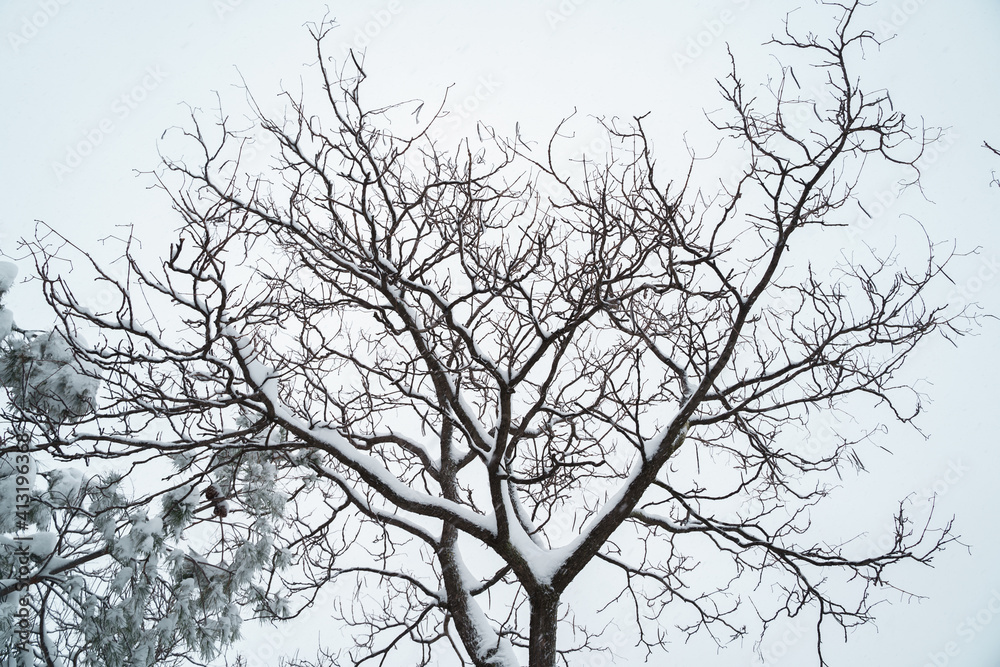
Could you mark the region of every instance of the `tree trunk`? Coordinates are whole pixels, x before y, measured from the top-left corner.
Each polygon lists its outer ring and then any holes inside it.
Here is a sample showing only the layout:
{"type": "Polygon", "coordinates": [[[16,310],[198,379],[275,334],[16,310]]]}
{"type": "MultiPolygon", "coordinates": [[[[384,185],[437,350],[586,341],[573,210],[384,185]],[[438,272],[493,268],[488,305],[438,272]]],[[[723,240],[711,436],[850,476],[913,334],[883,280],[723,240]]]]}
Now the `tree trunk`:
{"type": "Polygon", "coordinates": [[[530,608],[529,667],[555,667],[557,654],[556,649],[559,594],[548,588],[534,592],[529,595],[530,608]]]}
{"type": "Polygon", "coordinates": [[[442,543],[438,555],[442,570],[442,576],[447,594],[448,607],[460,638],[476,667],[490,667],[497,664],[494,660],[495,644],[483,636],[483,628],[472,620],[481,614],[472,610],[477,607],[477,603],[469,593],[466,580],[462,573],[464,568],[456,551],[457,533],[454,527],[446,523],[443,530],[442,543]]]}

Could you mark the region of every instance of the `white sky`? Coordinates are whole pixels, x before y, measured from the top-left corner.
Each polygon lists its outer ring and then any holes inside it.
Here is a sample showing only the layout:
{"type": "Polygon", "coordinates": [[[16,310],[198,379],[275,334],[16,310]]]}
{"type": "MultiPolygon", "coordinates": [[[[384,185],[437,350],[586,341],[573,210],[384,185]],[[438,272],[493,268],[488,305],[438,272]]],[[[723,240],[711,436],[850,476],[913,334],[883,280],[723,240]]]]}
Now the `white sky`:
{"type": "MultiPolygon", "coordinates": [[[[559,119],[571,113],[629,117],[649,111],[659,162],[668,169],[687,168],[680,142],[684,135],[705,154],[714,146],[701,110],[721,107],[712,81],[727,74],[725,43],[731,43],[746,81],[762,81],[774,64],[760,43],[780,27],[785,11],[812,1],[717,0],[712,2],[571,0],[337,2],[238,0],[176,0],[162,3],[7,0],[0,4],[0,202],[0,252],[17,257],[17,238],[32,234],[34,219],[42,220],[100,255],[98,240],[131,223],[152,257],[163,252],[177,223],[162,192],[146,189],[151,180],[132,173],[157,167],[157,142],[165,128],[186,122],[186,104],[211,108],[218,90],[233,118],[243,115],[237,67],[266,109],[282,84],[292,90],[315,84],[310,41],[303,25],[328,13],[342,25],[331,37],[332,55],[369,29],[367,67],[376,100],[426,99],[428,111],[450,85],[448,129],[471,133],[478,118],[509,134],[518,120],[523,133],[543,141],[559,119]],[[700,40],[702,54],[679,67],[678,57],[700,40]],[[87,156],[67,162],[74,148],[87,156]]],[[[833,636],[828,647],[837,664],[984,666],[1000,662],[1000,547],[995,490],[1000,465],[992,380],[998,373],[995,323],[955,348],[939,340],[912,356],[909,373],[934,400],[920,425],[930,438],[898,425],[879,441],[894,453],[875,452],[865,459],[871,474],[846,481],[826,515],[844,526],[885,526],[899,497],[937,487],[940,517],[957,516],[956,526],[972,553],[953,547],[935,561],[937,568],[901,570],[894,581],[928,600],[880,606],[878,626],[854,632],[845,647],[833,636]]],[[[960,288],[989,312],[1000,313],[1000,226],[996,217],[1000,188],[987,185],[1000,160],[981,147],[985,139],[1000,147],[997,73],[1000,62],[1000,3],[989,0],[877,0],[860,17],[881,36],[898,35],[856,69],[872,87],[888,86],[897,108],[932,125],[950,128],[924,175],[925,201],[911,190],[860,229],[832,240],[848,251],[866,242],[890,243],[912,214],[936,240],[956,239],[961,250],[980,248],[980,255],[957,261],[949,272],[957,287],[941,289],[940,298],[958,301],[960,288]]],[[[753,665],[752,641],[706,655],[703,642],[676,648],[676,664],[753,665]]],[[[808,640],[780,623],[762,644],[774,656],[787,643],[789,654],[774,665],[798,665],[808,640]]],[[[46,327],[47,317],[27,284],[12,293],[11,304],[20,325],[46,327]]],[[[300,634],[257,633],[254,641],[310,654],[316,628],[300,634]]],[[[892,183],[875,177],[862,197],[868,209],[892,183]]]]}

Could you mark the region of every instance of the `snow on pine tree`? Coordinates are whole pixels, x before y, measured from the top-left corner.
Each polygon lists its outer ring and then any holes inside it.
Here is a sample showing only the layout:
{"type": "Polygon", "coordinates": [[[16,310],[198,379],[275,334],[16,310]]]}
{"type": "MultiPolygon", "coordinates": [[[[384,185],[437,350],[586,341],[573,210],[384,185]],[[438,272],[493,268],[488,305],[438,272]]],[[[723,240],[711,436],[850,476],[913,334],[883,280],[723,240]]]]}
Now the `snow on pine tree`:
{"type": "MultiPolygon", "coordinates": [[[[186,663],[195,655],[208,659],[240,635],[240,607],[251,600],[271,608],[254,580],[261,568],[273,564],[270,537],[283,506],[265,462],[256,457],[219,460],[219,496],[207,501],[192,485],[179,485],[153,503],[115,473],[62,465],[60,443],[64,434],[88,419],[98,399],[99,368],[75,361],[69,333],[25,331],[16,326],[12,312],[0,305],[0,381],[9,400],[0,410],[3,444],[0,453],[0,662],[21,667],[60,665],[140,667],[186,663]],[[249,523],[220,515],[218,508],[236,505],[249,523]]],[[[18,270],[11,263],[0,263],[0,302],[13,285],[18,270]]]]}

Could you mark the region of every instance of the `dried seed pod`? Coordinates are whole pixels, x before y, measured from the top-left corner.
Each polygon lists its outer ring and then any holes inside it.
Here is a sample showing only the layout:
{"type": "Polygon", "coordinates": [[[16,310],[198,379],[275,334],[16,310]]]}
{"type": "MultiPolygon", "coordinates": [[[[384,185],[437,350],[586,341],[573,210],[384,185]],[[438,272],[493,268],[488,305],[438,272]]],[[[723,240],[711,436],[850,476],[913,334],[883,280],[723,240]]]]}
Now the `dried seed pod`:
{"type": "Polygon", "coordinates": [[[220,517],[220,518],[228,516],[228,502],[222,501],[215,504],[214,509],[214,515],[220,517]]]}
{"type": "Polygon", "coordinates": [[[219,488],[213,483],[206,487],[203,493],[206,498],[211,501],[217,498],[221,495],[219,488]]]}

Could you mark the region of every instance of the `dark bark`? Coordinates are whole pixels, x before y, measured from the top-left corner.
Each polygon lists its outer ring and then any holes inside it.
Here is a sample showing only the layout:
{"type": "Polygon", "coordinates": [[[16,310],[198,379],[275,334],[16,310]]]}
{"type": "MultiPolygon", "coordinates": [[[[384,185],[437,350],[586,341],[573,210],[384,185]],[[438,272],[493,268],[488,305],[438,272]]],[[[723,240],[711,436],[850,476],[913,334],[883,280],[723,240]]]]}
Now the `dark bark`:
{"type": "Polygon", "coordinates": [[[463,584],[463,579],[456,555],[457,530],[452,526],[446,524],[443,530],[441,547],[438,556],[442,569],[442,576],[447,594],[449,612],[459,636],[476,667],[488,667],[493,664],[488,658],[484,660],[484,654],[476,649],[484,640],[471,619],[470,608],[471,596],[463,584]]]}
{"type": "MultiPolygon", "coordinates": [[[[495,665],[494,656],[497,648],[483,646],[486,640],[473,620],[472,608],[476,603],[468,589],[462,570],[462,565],[458,549],[458,530],[452,523],[444,522],[438,553],[438,560],[440,564],[448,602],[448,610],[462,643],[476,667],[489,667],[495,665]]],[[[453,428],[450,422],[446,421],[442,424],[441,442],[443,455],[440,475],[443,495],[450,500],[456,501],[459,497],[455,478],[457,466],[453,456],[452,444],[453,428]]]]}
{"type": "Polygon", "coordinates": [[[530,608],[529,667],[552,667],[556,666],[557,648],[557,627],[559,594],[550,589],[542,589],[529,595],[530,608]]]}
{"type": "MultiPolygon", "coordinates": [[[[873,35],[847,28],[859,3],[828,3],[844,13],[830,42],[788,34],[772,43],[815,55],[819,96],[804,120],[784,112],[808,103],[777,78],[768,107],[733,72],[721,83],[730,116],[713,116],[716,129],[741,144],[749,161],[720,192],[662,182],[641,121],[606,123],[610,163],[561,159],[562,124],[545,151],[497,137],[444,154],[427,133],[401,137],[390,132],[388,111],[361,106],[361,66],[333,73],[320,46],[327,24],[316,30],[317,56],[332,126],[291,97],[292,118],[257,120],[278,142],[282,179],[258,178],[237,168],[246,137],[221,125],[218,146],[198,124],[189,133],[204,164],[166,160],[162,183],[188,222],[158,276],[126,251],[128,275],[120,281],[93,263],[99,281],[120,292],[121,308],[104,314],[83,307],[55,268],[66,264],[52,249],[71,245],[45,229],[32,245],[47,300],[60,313],[62,331],[100,330],[103,341],[95,352],[66,337],[88,364],[100,368],[110,402],[53,448],[64,459],[185,456],[172,489],[230,476],[249,445],[260,448],[288,495],[285,532],[274,536],[309,579],[287,584],[291,592],[310,593],[346,574],[388,578],[383,604],[355,600],[344,617],[365,635],[351,654],[353,664],[386,663],[403,644],[413,644],[437,665],[435,651],[450,650],[479,667],[516,664],[512,646],[527,647],[530,667],[555,666],[560,595],[595,557],[614,570],[642,647],[650,657],[668,649],[659,620],[640,610],[686,604],[696,620],[682,631],[740,638],[748,633],[727,576],[699,576],[700,543],[714,543],[737,575],[780,584],[760,595],[778,599],[753,608],[761,628],[815,609],[818,658],[826,626],[852,627],[871,620],[870,591],[886,584],[883,569],[905,559],[924,563],[953,538],[947,527],[915,529],[900,510],[891,550],[864,557],[851,543],[817,546],[807,518],[843,465],[864,466],[854,450],[869,434],[819,437],[793,447],[817,409],[849,410],[857,399],[874,399],[904,423],[920,412],[920,398],[893,376],[916,344],[935,331],[959,335],[961,318],[923,303],[923,290],[946,273],[932,246],[916,271],[877,253],[816,269],[796,239],[839,233],[865,160],[914,166],[930,134],[907,126],[885,93],[859,90],[844,54],[873,35]],[[827,586],[823,568],[848,574],[859,586],[848,594],[827,586]],[[440,572],[402,547],[415,540],[437,556],[440,572]],[[155,319],[161,306],[190,327],[177,335],[155,319]],[[172,426],[162,440],[148,440],[143,416],[172,426]],[[255,272],[249,276],[222,270],[233,256],[255,272]],[[557,571],[532,566],[551,549],[557,571]],[[500,560],[472,561],[484,549],[500,560]],[[374,548],[358,537],[379,534],[374,548]]],[[[577,625],[560,653],[599,651],[601,637],[577,625]]],[[[231,522],[254,510],[235,493],[231,522]]],[[[269,577],[269,591],[284,594],[281,576],[269,577]]],[[[227,554],[227,531],[215,554],[227,554]]]]}

